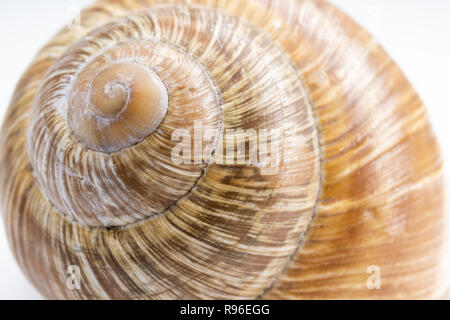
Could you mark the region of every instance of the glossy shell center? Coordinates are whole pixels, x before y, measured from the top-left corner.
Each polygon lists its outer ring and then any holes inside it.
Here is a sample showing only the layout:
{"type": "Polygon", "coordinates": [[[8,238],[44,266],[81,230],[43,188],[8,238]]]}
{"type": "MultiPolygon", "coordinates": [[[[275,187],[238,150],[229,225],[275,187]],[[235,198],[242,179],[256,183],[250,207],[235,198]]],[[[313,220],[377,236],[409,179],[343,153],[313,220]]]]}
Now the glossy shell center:
{"type": "Polygon", "coordinates": [[[106,153],[115,152],[135,144],[143,140],[159,126],[163,120],[168,108],[168,94],[165,86],[155,72],[144,64],[131,61],[119,62],[114,62],[104,66],[98,71],[98,64],[95,60],[81,71],[77,78],[68,104],[73,111],[68,117],[75,135],[84,143],[93,150],[106,153]]]}

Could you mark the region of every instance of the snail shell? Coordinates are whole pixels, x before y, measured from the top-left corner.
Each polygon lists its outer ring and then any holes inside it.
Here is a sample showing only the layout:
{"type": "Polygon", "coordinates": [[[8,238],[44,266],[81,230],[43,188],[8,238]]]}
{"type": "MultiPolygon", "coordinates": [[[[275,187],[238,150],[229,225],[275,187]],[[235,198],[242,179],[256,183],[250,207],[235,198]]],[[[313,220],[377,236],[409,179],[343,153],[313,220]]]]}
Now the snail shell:
{"type": "Polygon", "coordinates": [[[401,71],[372,37],[338,9],[322,0],[216,0],[110,0],[97,2],[82,12],[80,28],[64,28],[41,50],[18,84],[2,129],[0,159],[1,203],[12,249],[23,271],[44,296],[49,298],[144,299],[241,299],[256,298],[305,299],[340,298],[436,298],[444,293],[445,218],[441,154],[421,101],[401,71]],[[220,161],[224,133],[234,129],[275,131],[269,142],[281,146],[276,173],[266,174],[260,165],[220,161]],[[191,132],[199,124],[210,131],[201,133],[204,156],[194,161],[174,162],[171,154],[180,142],[173,139],[173,131],[191,132]],[[67,285],[67,267],[75,265],[81,269],[80,290],[71,290],[67,285]],[[367,282],[370,265],[381,269],[381,289],[369,291],[367,282]]]}

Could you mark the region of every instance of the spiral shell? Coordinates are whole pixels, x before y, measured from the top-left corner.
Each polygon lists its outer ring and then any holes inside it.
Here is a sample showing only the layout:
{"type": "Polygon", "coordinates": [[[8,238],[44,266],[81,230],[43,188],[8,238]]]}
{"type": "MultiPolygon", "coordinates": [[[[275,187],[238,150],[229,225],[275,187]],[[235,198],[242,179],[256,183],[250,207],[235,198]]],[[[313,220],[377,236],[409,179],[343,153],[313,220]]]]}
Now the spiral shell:
{"type": "Polygon", "coordinates": [[[436,298],[446,289],[444,263],[446,217],[444,213],[442,159],[422,102],[397,66],[370,35],[333,6],[321,0],[164,0],[107,0],[98,2],[82,12],[80,29],[64,28],[41,50],[18,85],[1,132],[0,171],[1,201],[11,246],[22,269],[43,295],[50,298],[113,299],[394,298],[436,298]],[[275,132],[268,142],[281,146],[279,163],[272,174],[248,161],[220,161],[227,144],[226,130],[253,130],[260,132],[269,129],[275,132]],[[172,134],[176,131],[201,137],[201,157],[194,148],[188,161],[174,161],[173,152],[180,143],[172,134]],[[367,289],[367,268],[376,264],[382,271],[381,290],[367,289]],[[77,265],[82,273],[79,291],[67,287],[67,267],[77,265]]]}

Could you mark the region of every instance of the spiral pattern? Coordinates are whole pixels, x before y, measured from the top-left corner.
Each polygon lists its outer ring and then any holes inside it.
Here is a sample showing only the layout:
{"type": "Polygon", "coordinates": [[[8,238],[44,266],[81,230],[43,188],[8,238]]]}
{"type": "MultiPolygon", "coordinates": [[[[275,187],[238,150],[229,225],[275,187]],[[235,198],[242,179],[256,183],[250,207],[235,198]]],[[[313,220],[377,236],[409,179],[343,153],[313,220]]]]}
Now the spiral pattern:
{"type": "Polygon", "coordinates": [[[105,0],[83,11],[80,29],[63,29],[40,53],[19,84],[2,130],[0,184],[8,236],[19,264],[43,295],[50,298],[143,299],[188,299],[434,297],[442,293],[444,217],[440,152],[425,115],[425,108],[399,69],[366,32],[335,8],[321,0],[173,0],[105,0]],[[228,130],[275,130],[268,143],[281,145],[280,160],[274,173],[265,174],[262,165],[238,161],[238,154],[223,162],[223,151],[228,147],[228,130]],[[200,137],[202,156],[199,160],[194,145],[189,161],[174,162],[173,151],[181,142],[172,135],[178,131],[200,137]],[[366,267],[375,264],[383,269],[383,290],[368,291],[366,267]],[[67,266],[79,266],[82,274],[80,291],[67,288],[67,266]]]}
{"type": "MultiPolygon", "coordinates": [[[[182,129],[192,131],[197,120],[202,127],[214,128],[216,139],[222,129],[284,129],[276,138],[284,145],[282,172],[262,183],[265,189],[288,201],[289,194],[275,192],[273,182],[285,180],[282,173],[308,172],[302,180],[286,182],[286,187],[300,186],[318,175],[317,150],[317,139],[313,130],[313,120],[300,79],[287,58],[265,35],[235,18],[225,16],[216,12],[185,7],[159,9],[118,20],[89,34],[87,39],[75,45],[52,67],[37,96],[30,125],[29,142],[30,158],[42,191],[64,215],[76,222],[90,226],[123,226],[162,213],[191,191],[202,176],[200,184],[209,177],[203,174],[208,159],[199,164],[193,162],[177,166],[171,158],[171,152],[178,142],[172,141],[172,132],[182,129]],[[167,87],[169,99],[168,112],[156,131],[152,133],[156,126],[149,118],[149,101],[159,107],[160,101],[166,99],[159,91],[155,98],[156,103],[144,95],[156,95],[152,90],[124,90],[132,85],[126,84],[115,94],[113,104],[119,103],[119,118],[111,121],[104,115],[90,115],[98,99],[92,96],[93,85],[100,81],[99,90],[106,91],[110,83],[118,83],[127,77],[133,77],[134,86],[148,86],[144,67],[161,77],[163,92],[167,87]],[[296,161],[309,152],[313,154],[305,157],[306,161],[296,161]],[[91,146],[100,153],[85,149],[91,146]],[[126,70],[117,70],[126,63],[126,70]],[[145,139],[137,145],[133,144],[140,139],[145,139]],[[245,77],[245,82],[236,80],[245,77]],[[286,92],[279,88],[290,88],[286,92]],[[139,103],[145,107],[135,107],[139,103]]],[[[250,165],[222,168],[216,165],[208,169],[217,175],[227,177],[231,171],[258,171],[250,165]]],[[[314,197],[313,190],[317,190],[317,184],[305,187],[308,197],[314,197]]],[[[293,202],[292,211],[305,209],[293,202]]],[[[208,197],[214,197],[215,192],[208,188],[208,197]]],[[[248,195],[254,187],[252,182],[248,186],[248,195]]],[[[218,142],[212,141],[213,147],[213,152],[218,142]]],[[[246,197],[249,202],[257,202],[246,197]]]]}
{"type": "Polygon", "coordinates": [[[79,74],[75,84],[69,89],[70,93],[66,116],[75,135],[87,146],[97,151],[107,153],[115,152],[139,142],[155,130],[161,123],[168,107],[168,97],[166,89],[157,75],[143,63],[139,64],[133,61],[125,62],[118,56],[116,61],[97,71],[102,62],[94,61],[79,74]]]}

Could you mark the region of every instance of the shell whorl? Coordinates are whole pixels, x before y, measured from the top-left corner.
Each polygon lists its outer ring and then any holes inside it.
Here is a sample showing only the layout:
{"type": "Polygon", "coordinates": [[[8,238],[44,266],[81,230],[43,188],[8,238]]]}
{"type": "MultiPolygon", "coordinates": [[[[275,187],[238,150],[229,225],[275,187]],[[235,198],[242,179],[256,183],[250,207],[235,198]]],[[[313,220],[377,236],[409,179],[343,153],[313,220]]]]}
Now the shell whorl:
{"type": "MultiPolygon", "coordinates": [[[[31,120],[28,146],[32,166],[43,193],[68,218],[83,225],[112,227],[128,225],[164,212],[182,198],[192,196],[193,188],[207,179],[206,169],[218,177],[226,177],[238,171],[259,175],[259,167],[252,165],[219,166],[217,161],[207,167],[216,149],[218,137],[231,129],[283,129],[282,133],[271,139],[279,139],[286,157],[297,158],[283,160],[281,172],[260,182],[260,188],[273,194],[278,182],[284,180],[283,174],[310,171],[297,181],[287,181],[286,187],[300,187],[299,183],[314,182],[305,186],[307,197],[313,199],[317,193],[318,157],[317,137],[313,127],[313,117],[300,79],[285,54],[258,30],[234,18],[206,9],[197,9],[179,6],[155,9],[151,12],[132,15],[95,30],[84,40],[74,45],[51,69],[36,97],[31,120]],[[178,164],[172,160],[172,152],[178,142],[172,139],[173,131],[183,129],[191,132],[196,125],[213,130],[212,139],[205,147],[211,155],[178,164]],[[110,118],[92,111],[98,100],[92,87],[99,85],[101,90],[106,91],[109,84],[145,76],[161,80],[161,85],[157,84],[158,94],[140,91],[141,97],[126,88],[130,85],[123,83],[112,99],[119,114],[110,118]],[[166,106],[168,112],[158,112],[158,120],[165,114],[163,121],[151,122],[143,112],[154,109],[145,105],[150,102],[157,107],[166,106]],[[133,104],[144,105],[136,110],[130,110],[133,104]],[[145,95],[157,96],[153,103],[145,95]],[[252,59],[258,59],[258,64],[252,63],[252,59]],[[127,64],[126,70],[118,70],[127,64]]],[[[303,210],[303,202],[294,202],[291,210],[303,210]]],[[[249,182],[249,197],[254,186],[249,182]]],[[[208,197],[216,192],[208,190],[208,197]]],[[[104,100],[105,92],[101,92],[100,97],[104,100]]],[[[287,198],[282,192],[278,197],[287,198]]]]}
{"type": "Polygon", "coordinates": [[[19,84],[2,130],[0,185],[7,229],[17,260],[31,280],[45,296],[52,298],[218,299],[237,298],[298,298],[435,297],[441,293],[444,217],[440,153],[419,98],[396,65],[365,31],[334,7],[321,0],[192,0],[107,0],[96,3],[82,13],[80,29],[63,29],[40,53],[19,84]],[[261,164],[223,160],[227,130],[275,130],[269,142],[281,146],[279,162],[274,173],[265,174],[261,164]],[[181,142],[172,135],[176,130],[195,139],[196,132],[200,135],[202,155],[199,159],[194,146],[187,161],[173,161],[173,152],[181,142]],[[377,264],[383,269],[383,290],[367,291],[366,268],[377,264]],[[82,273],[81,290],[69,290],[66,285],[68,265],[78,265],[82,273]]]}
{"type": "Polygon", "coordinates": [[[133,61],[123,61],[120,56],[117,61],[112,62],[99,70],[98,62],[94,61],[87,67],[81,71],[70,90],[66,117],[75,135],[87,146],[96,151],[107,153],[116,152],[140,142],[158,127],[166,114],[168,106],[168,95],[164,85],[156,74],[144,64],[133,61]]]}

